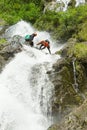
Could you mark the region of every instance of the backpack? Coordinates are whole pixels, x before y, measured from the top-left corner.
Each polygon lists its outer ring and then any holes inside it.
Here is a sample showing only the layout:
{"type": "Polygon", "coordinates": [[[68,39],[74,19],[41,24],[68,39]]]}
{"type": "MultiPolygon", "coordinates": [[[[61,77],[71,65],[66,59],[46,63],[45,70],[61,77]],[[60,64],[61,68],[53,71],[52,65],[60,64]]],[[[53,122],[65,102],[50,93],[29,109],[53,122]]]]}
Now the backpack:
{"type": "Polygon", "coordinates": [[[30,35],[26,35],[25,38],[25,40],[30,40],[30,35]]]}

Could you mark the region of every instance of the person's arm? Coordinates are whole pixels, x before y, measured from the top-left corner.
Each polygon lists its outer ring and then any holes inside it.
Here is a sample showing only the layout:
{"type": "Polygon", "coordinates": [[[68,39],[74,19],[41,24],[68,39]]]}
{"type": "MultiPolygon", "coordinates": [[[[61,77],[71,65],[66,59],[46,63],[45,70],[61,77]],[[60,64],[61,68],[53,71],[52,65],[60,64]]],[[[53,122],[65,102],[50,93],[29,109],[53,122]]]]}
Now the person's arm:
{"type": "Polygon", "coordinates": [[[40,42],[35,45],[37,45],[41,44],[41,42],[40,42]]]}
{"type": "Polygon", "coordinates": [[[37,45],[41,44],[45,41],[40,41],[42,42],[37,43],[37,45]]]}

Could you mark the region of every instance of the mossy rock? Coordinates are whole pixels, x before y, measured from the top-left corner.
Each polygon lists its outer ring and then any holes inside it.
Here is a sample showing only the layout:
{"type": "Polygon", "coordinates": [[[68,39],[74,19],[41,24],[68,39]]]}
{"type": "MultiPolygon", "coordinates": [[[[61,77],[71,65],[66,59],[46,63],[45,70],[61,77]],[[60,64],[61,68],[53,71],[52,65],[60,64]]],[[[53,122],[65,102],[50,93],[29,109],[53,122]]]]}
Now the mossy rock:
{"type": "Polygon", "coordinates": [[[59,11],[63,10],[64,5],[65,6],[63,2],[59,3],[61,2],[59,2],[51,1],[47,3],[46,1],[44,11],[45,12],[50,10],[53,11],[51,10],[55,11],[59,11]]]}
{"type": "Polygon", "coordinates": [[[75,7],[76,1],[74,0],[70,0],[68,4],[68,7],[75,7]]]}
{"type": "MultiPolygon", "coordinates": [[[[60,113],[60,108],[61,110],[61,115],[63,115],[63,116],[67,114],[65,113],[69,113],[75,106],[77,106],[83,102],[83,98],[76,92],[74,86],[73,88],[74,82],[74,75],[73,70],[72,59],[63,59],[63,61],[61,60],[54,66],[54,70],[57,72],[54,72],[55,76],[54,74],[54,79],[52,79],[52,81],[55,87],[54,95],[55,99],[53,102],[53,106],[52,104],[53,110],[53,114],[55,117],[56,113],[60,113]]],[[[80,86],[84,89],[84,85],[83,83],[83,87],[81,86],[82,84],[80,83],[84,82],[84,77],[81,77],[83,71],[77,73],[81,73],[81,74],[79,74],[78,78],[80,79],[79,88],[80,86]]],[[[79,64],[78,64],[77,68],[79,72],[80,67],[81,68],[79,64]]]]}
{"type": "Polygon", "coordinates": [[[0,41],[0,51],[6,46],[9,44],[5,38],[1,38],[0,41]]]}
{"type": "MultiPolygon", "coordinates": [[[[87,67],[87,44],[85,43],[76,43],[72,42],[68,44],[64,49],[63,51],[62,49],[62,56],[65,56],[68,61],[72,63],[74,60],[75,64],[76,74],[77,82],[79,85],[80,92],[81,90],[82,92],[85,91],[86,85],[86,79],[87,75],[86,77],[87,73],[87,70],[86,72],[87,69],[86,70],[87,67]],[[83,84],[84,82],[84,86],[83,84]]],[[[69,70],[69,72],[72,67],[73,69],[73,65],[71,68],[69,67],[68,66],[69,70]]]]}
{"type": "Polygon", "coordinates": [[[0,44],[4,44],[8,41],[4,38],[1,38],[0,40],[0,44]]]}
{"type": "Polygon", "coordinates": [[[68,43],[64,49],[65,50],[60,51],[61,54],[63,51],[63,55],[61,55],[65,58],[63,58],[57,62],[58,63],[54,65],[54,69],[57,74],[55,74],[54,81],[53,83],[55,87],[55,94],[54,96],[56,97],[53,105],[53,110],[54,114],[56,112],[58,113],[61,106],[61,114],[67,115],[65,114],[68,113],[75,107],[79,105],[84,101],[87,89],[86,87],[87,85],[87,70],[86,72],[87,64],[87,46],[86,42],[79,43],[74,40],[69,40],[68,43]],[[73,62],[74,62],[76,73],[76,81],[78,85],[78,92],[76,89],[74,85],[75,85],[74,73],[73,68],[73,62]]]}
{"type": "Polygon", "coordinates": [[[1,17],[0,19],[0,26],[6,25],[6,21],[4,21],[1,17]]]}
{"type": "Polygon", "coordinates": [[[79,41],[87,41],[87,22],[86,22],[80,26],[80,30],[78,34],[78,37],[79,41]]]}
{"type": "Polygon", "coordinates": [[[79,107],[74,109],[73,112],[72,112],[68,115],[59,123],[53,124],[50,128],[49,126],[48,130],[86,130],[87,128],[87,100],[85,100],[83,104],[79,107]]]}
{"type": "Polygon", "coordinates": [[[76,57],[78,61],[79,60],[86,60],[87,58],[87,44],[85,43],[78,43],[74,44],[71,48],[68,49],[67,54],[68,56],[72,55],[72,57],[76,57]]]}
{"type": "Polygon", "coordinates": [[[0,72],[1,72],[3,67],[5,64],[4,56],[3,58],[0,54],[0,72]]]}

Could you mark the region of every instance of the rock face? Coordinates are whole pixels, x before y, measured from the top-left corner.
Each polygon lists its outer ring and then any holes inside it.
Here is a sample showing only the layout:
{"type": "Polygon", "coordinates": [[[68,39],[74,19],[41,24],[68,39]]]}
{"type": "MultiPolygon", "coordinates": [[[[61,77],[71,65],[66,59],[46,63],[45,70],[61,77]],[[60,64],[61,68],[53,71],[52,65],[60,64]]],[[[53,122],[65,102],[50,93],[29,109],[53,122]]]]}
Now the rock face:
{"type": "Polygon", "coordinates": [[[49,2],[45,2],[44,7],[45,5],[44,12],[44,13],[49,10],[52,10],[59,11],[63,10],[64,6],[65,6],[63,2],[58,2],[58,3],[55,1],[51,1],[49,2]]]}
{"type": "Polygon", "coordinates": [[[71,1],[67,0],[63,1],[65,0],[44,0],[44,8],[45,6],[44,11],[45,12],[49,10],[53,10],[57,12],[60,11],[64,11],[68,9],[66,8],[75,8],[73,7],[77,6],[81,4],[83,4],[87,1],[82,0],[84,1],[69,0],[71,1]]]}
{"type": "MultiPolygon", "coordinates": [[[[8,63],[9,60],[14,57],[14,55],[22,50],[22,44],[21,46],[20,42],[18,42],[16,38],[13,38],[11,42],[9,44],[5,39],[4,43],[1,43],[0,46],[0,71],[1,71],[5,64],[8,63]]],[[[16,36],[19,38],[20,38],[20,36],[16,36]]],[[[1,40],[2,42],[2,37],[1,40]]]]}
{"type": "Polygon", "coordinates": [[[49,72],[48,72],[50,80],[52,81],[55,87],[54,88],[54,95],[52,109],[53,107],[53,117],[55,124],[51,126],[48,130],[86,130],[87,128],[87,106],[87,99],[86,101],[87,93],[87,53],[87,42],[77,42],[76,39],[70,39],[65,46],[59,53],[61,54],[61,59],[56,62],[53,66],[53,70],[49,72]]]}
{"type": "Polygon", "coordinates": [[[51,126],[48,130],[87,130],[87,100],[85,100],[83,104],[79,107],[77,108],[71,113],[67,116],[65,118],[61,123],[57,124],[51,126]]]}
{"type": "Polygon", "coordinates": [[[68,7],[75,7],[76,3],[76,0],[70,0],[68,4],[68,7]]]}
{"type": "Polygon", "coordinates": [[[61,119],[71,111],[72,111],[72,109],[82,103],[84,99],[83,98],[82,96],[77,93],[75,88],[74,87],[74,79],[73,68],[72,61],[67,61],[67,59],[61,59],[61,60],[54,64],[53,69],[54,71],[49,74],[53,76],[50,76],[50,78],[52,81],[55,87],[54,89],[54,93],[53,108],[53,113],[54,119],[55,121],[57,117],[58,119],[58,115],[60,120],[61,119]]]}

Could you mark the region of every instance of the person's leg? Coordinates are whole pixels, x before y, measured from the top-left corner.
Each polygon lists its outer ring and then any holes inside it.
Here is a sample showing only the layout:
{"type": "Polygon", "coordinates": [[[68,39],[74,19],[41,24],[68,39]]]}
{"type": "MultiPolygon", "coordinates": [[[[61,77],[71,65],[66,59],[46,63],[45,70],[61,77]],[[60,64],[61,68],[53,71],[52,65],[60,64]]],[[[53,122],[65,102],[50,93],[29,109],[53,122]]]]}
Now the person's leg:
{"type": "Polygon", "coordinates": [[[42,50],[44,46],[43,47],[42,43],[39,49],[42,50]]]}
{"type": "Polygon", "coordinates": [[[30,43],[31,48],[32,47],[33,47],[34,44],[32,40],[30,43]]]}
{"type": "Polygon", "coordinates": [[[48,50],[51,55],[51,53],[50,48],[48,46],[47,48],[48,50]]]}
{"type": "Polygon", "coordinates": [[[25,44],[28,45],[30,45],[32,48],[34,44],[33,42],[34,41],[26,40],[25,44]]]}

